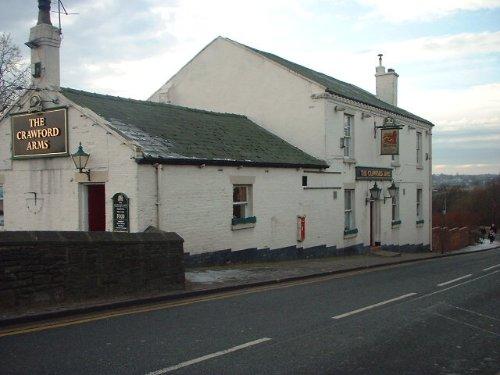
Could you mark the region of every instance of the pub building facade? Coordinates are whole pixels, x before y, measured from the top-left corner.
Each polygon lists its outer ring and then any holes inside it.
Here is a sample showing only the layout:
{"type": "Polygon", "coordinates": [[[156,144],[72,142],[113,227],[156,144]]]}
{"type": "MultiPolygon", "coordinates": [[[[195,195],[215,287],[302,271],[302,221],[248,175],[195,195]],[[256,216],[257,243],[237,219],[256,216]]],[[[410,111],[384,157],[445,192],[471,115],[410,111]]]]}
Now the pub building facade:
{"type": "Polygon", "coordinates": [[[127,99],[60,87],[59,68],[60,31],[50,23],[50,1],[39,0],[39,23],[31,29],[28,45],[31,49],[33,84],[4,114],[0,121],[0,230],[50,230],[139,232],[154,228],[176,232],[184,238],[184,251],[209,263],[234,259],[315,256],[365,252],[372,246],[411,251],[428,249],[430,244],[431,154],[431,134],[432,124],[387,102],[397,87],[397,73],[377,66],[377,96],[353,86],[309,70],[270,54],[255,50],[224,38],[217,38],[146,101],[127,99]]]}

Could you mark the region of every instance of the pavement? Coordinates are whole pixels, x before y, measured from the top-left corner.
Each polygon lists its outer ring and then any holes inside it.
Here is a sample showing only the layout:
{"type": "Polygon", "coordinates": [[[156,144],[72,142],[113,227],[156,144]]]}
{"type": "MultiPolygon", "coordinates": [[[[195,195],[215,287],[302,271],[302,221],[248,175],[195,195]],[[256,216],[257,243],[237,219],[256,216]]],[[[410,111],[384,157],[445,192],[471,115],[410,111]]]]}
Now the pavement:
{"type": "Polygon", "coordinates": [[[364,255],[340,256],[316,259],[261,263],[232,264],[228,265],[186,269],[186,284],[183,290],[145,296],[119,297],[112,299],[87,301],[82,303],[64,303],[55,307],[43,308],[37,308],[25,311],[21,314],[14,312],[0,312],[0,327],[29,322],[114,309],[185,298],[245,288],[305,279],[334,274],[407,263],[442,257],[452,256],[475,252],[487,251],[500,247],[500,241],[495,241],[491,244],[486,242],[444,254],[430,252],[416,253],[404,253],[396,257],[389,257],[370,254],[364,255]]]}
{"type": "Polygon", "coordinates": [[[249,288],[132,308],[27,325],[0,331],[0,375],[44,374],[143,374],[148,375],[177,374],[403,374],[496,374],[500,369],[500,252],[484,248],[426,261],[409,263],[249,288]]]}
{"type": "Polygon", "coordinates": [[[379,251],[380,254],[359,255],[290,261],[266,263],[239,264],[187,269],[186,274],[186,290],[206,290],[237,285],[244,285],[262,282],[293,279],[363,269],[410,262],[445,256],[453,256],[473,252],[484,251],[500,247],[500,241],[488,242],[480,244],[444,254],[428,252],[420,253],[401,253],[398,257],[389,256],[394,253],[379,251]],[[386,252],[388,256],[384,256],[381,254],[386,252]]]}

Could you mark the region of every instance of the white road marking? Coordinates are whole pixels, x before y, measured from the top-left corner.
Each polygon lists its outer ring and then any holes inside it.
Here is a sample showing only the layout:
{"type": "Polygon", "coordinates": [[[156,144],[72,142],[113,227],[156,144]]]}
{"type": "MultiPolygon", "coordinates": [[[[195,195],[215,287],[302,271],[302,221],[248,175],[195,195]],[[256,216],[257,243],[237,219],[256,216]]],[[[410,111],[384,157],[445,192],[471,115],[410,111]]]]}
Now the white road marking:
{"type": "Polygon", "coordinates": [[[257,340],[245,343],[231,348],[210,354],[175,365],[146,374],[147,375],[159,375],[174,371],[181,368],[201,362],[233,352],[252,346],[271,340],[271,338],[262,338],[257,340]]]}
{"type": "Polygon", "coordinates": [[[500,270],[498,270],[491,273],[478,277],[474,279],[463,282],[452,286],[447,288],[441,289],[437,291],[433,292],[417,297],[411,301],[414,301],[427,297],[431,296],[435,294],[441,293],[446,291],[472,282],[492,275],[498,272],[500,272],[500,270]]]}
{"type": "Polygon", "coordinates": [[[439,287],[447,285],[463,279],[468,278],[472,276],[472,274],[470,274],[451,280],[441,283],[437,284],[439,287]]]}
{"type": "Polygon", "coordinates": [[[487,271],[500,266],[500,264],[499,264],[489,267],[486,268],[482,270],[484,271],[487,271]]]}
{"type": "Polygon", "coordinates": [[[339,315],[331,317],[334,319],[339,319],[365,311],[380,306],[393,302],[404,299],[417,294],[418,293],[409,293],[395,298],[384,301],[371,305],[355,310],[339,315]]]}

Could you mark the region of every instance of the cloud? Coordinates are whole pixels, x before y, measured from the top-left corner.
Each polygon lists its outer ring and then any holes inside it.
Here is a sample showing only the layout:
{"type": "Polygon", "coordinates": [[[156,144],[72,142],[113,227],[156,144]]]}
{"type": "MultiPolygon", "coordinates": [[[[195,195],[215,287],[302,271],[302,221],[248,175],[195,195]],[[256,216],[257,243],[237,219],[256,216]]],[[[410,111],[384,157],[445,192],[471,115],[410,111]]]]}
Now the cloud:
{"type": "Polygon", "coordinates": [[[500,7],[500,0],[426,0],[412,1],[390,0],[357,0],[360,4],[368,6],[371,10],[364,18],[388,21],[394,23],[401,23],[409,21],[420,21],[429,22],[439,18],[449,16],[460,11],[473,11],[483,9],[492,9],[500,7]]]}
{"type": "MultiPolygon", "coordinates": [[[[428,35],[433,29],[430,21],[457,13],[500,7],[500,0],[447,0],[433,1],[359,0],[355,3],[344,0],[286,0],[242,2],[227,0],[200,1],[196,0],[144,0],[130,1],[110,0],[66,0],[67,10],[79,14],[63,17],[63,42],[61,52],[62,83],[66,86],[141,99],[146,98],[174,74],[218,34],[278,55],[374,92],[375,84],[374,71],[378,53],[384,53],[384,64],[400,73],[399,86],[399,106],[434,122],[435,162],[438,168],[459,168],[452,165],[480,165],[479,169],[486,170],[489,162],[497,172],[500,159],[497,143],[500,126],[500,28],[491,28],[487,31],[467,32],[444,35],[428,35]],[[388,24],[398,24],[388,28],[392,31],[404,27],[401,22],[424,21],[429,28],[400,35],[418,35],[412,39],[384,38],[388,24]],[[367,17],[378,22],[366,22],[367,17]],[[454,157],[461,149],[460,158],[454,157]],[[358,22],[363,28],[355,29],[358,22]]],[[[2,0],[2,8],[9,11],[0,12],[0,31],[11,31],[19,46],[27,40],[29,29],[36,21],[36,3],[32,1],[2,0]]],[[[480,19],[472,16],[469,21],[478,25],[463,30],[483,30],[480,19]]]]}

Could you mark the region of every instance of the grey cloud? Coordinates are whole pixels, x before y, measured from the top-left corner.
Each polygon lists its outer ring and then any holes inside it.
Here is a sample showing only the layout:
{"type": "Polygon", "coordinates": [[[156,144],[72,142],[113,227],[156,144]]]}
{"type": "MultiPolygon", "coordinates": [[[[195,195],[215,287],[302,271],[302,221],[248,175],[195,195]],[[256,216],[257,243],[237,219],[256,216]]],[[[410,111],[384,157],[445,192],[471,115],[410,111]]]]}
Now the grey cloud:
{"type": "MultiPolygon", "coordinates": [[[[110,2],[106,8],[88,12],[90,0],[65,0],[64,4],[68,12],[75,12],[80,14],[67,16],[62,16],[63,40],[61,51],[63,82],[75,86],[81,87],[83,83],[90,80],[94,73],[84,69],[83,64],[94,64],[103,66],[110,63],[151,57],[169,50],[176,42],[175,38],[162,30],[164,26],[159,16],[152,11],[151,6],[156,3],[164,5],[175,5],[175,0],[156,0],[125,1],[117,0],[110,2]]],[[[0,31],[11,33],[16,43],[22,47],[23,54],[27,57],[30,51],[22,44],[28,40],[29,28],[35,24],[37,15],[37,1],[1,0],[3,12],[0,12],[0,31]]],[[[57,25],[57,14],[52,13],[53,24],[57,25]]],[[[54,10],[57,2],[52,0],[54,10]]]]}
{"type": "Polygon", "coordinates": [[[500,150],[498,146],[498,137],[500,137],[500,124],[496,130],[488,129],[483,129],[473,126],[469,129],[439,133],[438,124],[434,130],[433,143],[433,161],[434,165],[445,164],[459,165],[464,164],[491,164],[500,165],[500,150]],[[477,137],[484,138],[478,142],[477,137]]]}

